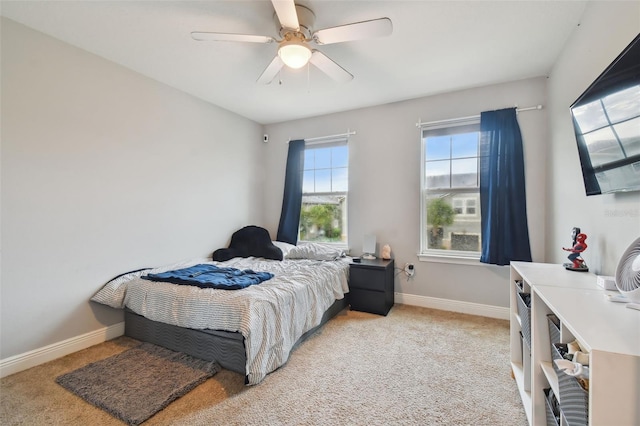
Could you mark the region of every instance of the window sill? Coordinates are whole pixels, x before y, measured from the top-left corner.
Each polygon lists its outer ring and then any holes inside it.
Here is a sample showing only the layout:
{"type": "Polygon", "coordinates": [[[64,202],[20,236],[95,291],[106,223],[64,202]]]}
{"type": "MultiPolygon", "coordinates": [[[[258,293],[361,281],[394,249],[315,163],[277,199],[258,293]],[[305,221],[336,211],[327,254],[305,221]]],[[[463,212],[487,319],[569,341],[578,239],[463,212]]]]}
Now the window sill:
{"type": "Polygon", "coordinates": [[[429,262],[440,263],[457,264],[477,266],[488,266],[485,264],[479,262],[480,255],[450,254],[439,254],[431,253],[427,254],[423,253],[418,253],[418,257],[421,262],[429,262]]]}

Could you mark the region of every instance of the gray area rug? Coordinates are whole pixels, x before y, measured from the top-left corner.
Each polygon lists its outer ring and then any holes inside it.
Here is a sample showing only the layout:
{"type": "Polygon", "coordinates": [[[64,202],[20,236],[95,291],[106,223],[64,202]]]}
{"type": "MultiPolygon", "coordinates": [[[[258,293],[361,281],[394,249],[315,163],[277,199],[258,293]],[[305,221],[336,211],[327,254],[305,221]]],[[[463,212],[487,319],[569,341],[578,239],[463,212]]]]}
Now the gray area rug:
{"type": "Polygon", "coordinates": [[[56,378],[57,383],[94,405],[106,411],[115,417],[131,425],[138,425],[218,372],[220,368],[216,362],[202,360],[148,343],[144,343],[121,353],[88,365],[56,378]]]}

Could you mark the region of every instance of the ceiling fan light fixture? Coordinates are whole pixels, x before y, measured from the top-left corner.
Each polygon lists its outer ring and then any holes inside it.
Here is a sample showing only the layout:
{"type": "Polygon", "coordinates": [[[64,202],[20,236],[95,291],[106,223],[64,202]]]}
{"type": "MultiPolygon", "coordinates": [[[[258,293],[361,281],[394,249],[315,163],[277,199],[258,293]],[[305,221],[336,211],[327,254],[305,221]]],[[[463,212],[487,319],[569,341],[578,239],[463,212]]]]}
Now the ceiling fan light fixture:
{"type": "Polygon", "coordinates": [[[278,54],[286,66],[295,69],[299,69],[306,65],[311,57],[312,53],[308,47],[297,41],[293,41],[289,42],[283,42],[278,50],[278,54]]]}

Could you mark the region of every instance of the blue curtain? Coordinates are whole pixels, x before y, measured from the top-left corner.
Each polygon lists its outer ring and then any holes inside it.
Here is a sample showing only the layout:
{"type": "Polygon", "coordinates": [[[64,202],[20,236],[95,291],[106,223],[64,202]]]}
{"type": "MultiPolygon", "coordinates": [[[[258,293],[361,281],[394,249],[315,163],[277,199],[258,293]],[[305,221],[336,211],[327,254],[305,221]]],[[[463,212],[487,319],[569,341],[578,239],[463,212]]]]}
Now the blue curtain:
{"type": "Polygon", "coordinates": [[[276,240],[293,244],[297,244],[302,198],[302,192],[305,140],[294,140],[289,142],[288,155],[287,159],[285,180],[283,201],[280,220],[276,240]]]}
{"type": "Polygon", "coordinates": [[[499,265],[508,265],[510,261],[531,261],[525,192],[524,159],[521,132],[517,121],[515,108],[493,111],[481,112],[480,171],[480,189],[482,240],[481,262],[499,265]]]}

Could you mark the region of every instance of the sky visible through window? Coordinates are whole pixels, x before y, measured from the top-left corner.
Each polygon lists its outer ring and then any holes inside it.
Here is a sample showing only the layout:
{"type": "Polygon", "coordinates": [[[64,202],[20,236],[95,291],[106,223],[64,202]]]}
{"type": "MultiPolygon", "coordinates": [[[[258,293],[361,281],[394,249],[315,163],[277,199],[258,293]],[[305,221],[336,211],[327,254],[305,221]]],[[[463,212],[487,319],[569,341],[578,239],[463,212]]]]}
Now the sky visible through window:
{"type": "Polygon", "coordinates": [[[338,146],[307,149],[305,151],[303,183],[303,193],[318,193],[341,192],[347,192],[348,188],[348,146],[344,145],[338,146]]]}
{"type": "MultiPolygon", "coordinates": [[[[436,136],[430,136],[425,139],[425,177],[434,183],[437,182],[439,187],[446,187],[457,186],[455,177],[452,182],[451,177],[460,176],[460,177],[471,174],[477,174],[478,166],[478,132],[470,132],[450,135],[436,136]]],[[[468,187],[469,183],[461,185],[468,187]]]]}

